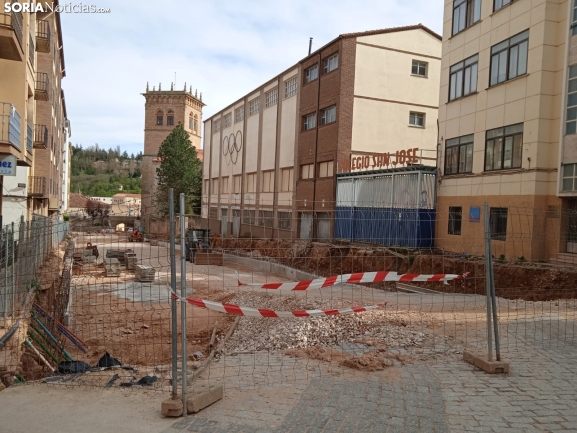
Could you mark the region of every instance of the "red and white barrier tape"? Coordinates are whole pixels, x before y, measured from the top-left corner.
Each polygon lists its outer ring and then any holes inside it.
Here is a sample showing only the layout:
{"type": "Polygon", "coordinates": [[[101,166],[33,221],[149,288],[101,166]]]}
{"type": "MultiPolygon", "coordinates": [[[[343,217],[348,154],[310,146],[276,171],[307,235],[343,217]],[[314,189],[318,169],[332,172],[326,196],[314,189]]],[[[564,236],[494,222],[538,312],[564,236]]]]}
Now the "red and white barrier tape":
{"type": "MultiPolygon", "coordinates": [[[[229,314],[253,317],[279,318],[284,317],[313,317],[352,314],[373,310],[385,306],[387,302],[380,304],[368,306],[356,306],[340,309],[299,310],[293,311],[279,311],[264,309],[260,309],[230,304],[226,304],[194,298],[185,298],[187,302],[193,305],[220,312],[229,314]]],[[[182,298],[173,294],[171,298],[182,300],[182,298]]]]}
{"type": "Polygon", "coordinates": [[[237,275],[238,285],[270,290],[282,290],[299,291],[313,289],[330,287],[340,283],[356,284],[363,283],[386,282],[444,282],[446,285],[448,281],[465,278],[469,273],[461,274],[398,274],[397,272],[379,271],[381,272],[370,272],[347,274],[297,282],[273,283],[242,283],[237,275]]]}

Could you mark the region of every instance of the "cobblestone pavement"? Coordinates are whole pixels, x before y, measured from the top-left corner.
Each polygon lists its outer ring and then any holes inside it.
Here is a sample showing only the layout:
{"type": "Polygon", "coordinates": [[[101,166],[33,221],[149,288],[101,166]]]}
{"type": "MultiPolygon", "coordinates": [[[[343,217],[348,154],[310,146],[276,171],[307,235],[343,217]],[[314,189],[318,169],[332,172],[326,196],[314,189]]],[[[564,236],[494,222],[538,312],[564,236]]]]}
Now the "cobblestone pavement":
{"type": "Polygon", "coordinates": [[[577,431],[577,341],[572,338],[574,322],[550,327],[546,321],[534,322],[531,330],[516,340],[503,339],[503,358],[511,363],[511,373],[507,375],[489,375],[466,363],[457,357],[389,369],[386,374],[358,374],[350,376],[340,370],[319,376],[322,372],[309,365],[304,369],[312,375],[296,377],[283,383],[272,381],[265,387],[256,384],[248,390],[232,389],[225,391],[225,399],[194,416],[190,415],[177,422],[164,433],[189,432],[217,433],[232,432],[286,433],[309,432],[385,432],[389,433],[430,432],[536,432],[577,431]],[[571,328],[571,335],[562,331],[571,328]]]}

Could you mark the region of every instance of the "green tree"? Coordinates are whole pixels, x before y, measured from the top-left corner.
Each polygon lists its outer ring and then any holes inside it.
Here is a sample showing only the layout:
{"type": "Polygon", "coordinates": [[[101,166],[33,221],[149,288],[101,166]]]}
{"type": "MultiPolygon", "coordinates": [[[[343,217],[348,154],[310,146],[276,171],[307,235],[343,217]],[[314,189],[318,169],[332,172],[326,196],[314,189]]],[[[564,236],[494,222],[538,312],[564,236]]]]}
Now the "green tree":
{"type": "Polygon", "coordinates": [[[192,144],[189,138],[189,134],[185,131],[183,126],[179,123],[161,145],[158,154],[161,161],[157,170],[158,187],[155,199],[158,212],[164,216],[168,215],[168,188],[174,188],[175,213],[180,211],[180,193],[185,193],[185,213],[199,213],[202,179],[202,164],[197,155],[196,149],[192,144]]]}

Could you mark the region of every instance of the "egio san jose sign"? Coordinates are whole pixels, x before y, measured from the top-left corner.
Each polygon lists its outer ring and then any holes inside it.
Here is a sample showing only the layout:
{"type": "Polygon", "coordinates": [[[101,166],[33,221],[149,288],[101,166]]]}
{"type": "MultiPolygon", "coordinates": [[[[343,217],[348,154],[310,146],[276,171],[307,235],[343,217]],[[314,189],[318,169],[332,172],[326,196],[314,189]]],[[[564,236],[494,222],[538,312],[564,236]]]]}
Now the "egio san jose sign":
{"type": "Polygon", "coordinates": [[[338,160],[338,172],[344,172],[393,168],[405,165],[418,163],[420,158],[417,154],[420,148],[413,148],[406,150],[401,150],[394,153],[389,152],[385,153],[365,154],[366,155],[352,156],[350,159],[338,160]]]}

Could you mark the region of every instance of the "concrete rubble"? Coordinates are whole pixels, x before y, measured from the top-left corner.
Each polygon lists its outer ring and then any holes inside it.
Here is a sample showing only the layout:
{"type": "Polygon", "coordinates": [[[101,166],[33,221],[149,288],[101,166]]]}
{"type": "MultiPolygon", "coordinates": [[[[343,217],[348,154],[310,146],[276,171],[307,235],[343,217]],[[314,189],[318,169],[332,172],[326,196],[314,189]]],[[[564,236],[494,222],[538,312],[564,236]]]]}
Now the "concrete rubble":
{"type": "MultiPolygon", "coordinates": [[[[439,340],[445,337],[427,335],[422,331],[432,323],[432,317],[425,313],[390,311],[383,309],[341,316],[300,318],[263,318],[243,317],[236,331],[226,345],[227,353],[246,351],[267,350],[282,350],[315,346],[334,346],[344,343],[363,343],[368,346],[384,345],[389,347],[418,348],[435,339],[439,340]]],[[[349,302],[335,307],[335,300],[330,299],[285,297],[247,293],[240,293],[229,302],[235,304],[274,310],[290,311],[303,309],[336,308],[349,307],[349,302]]]]}

